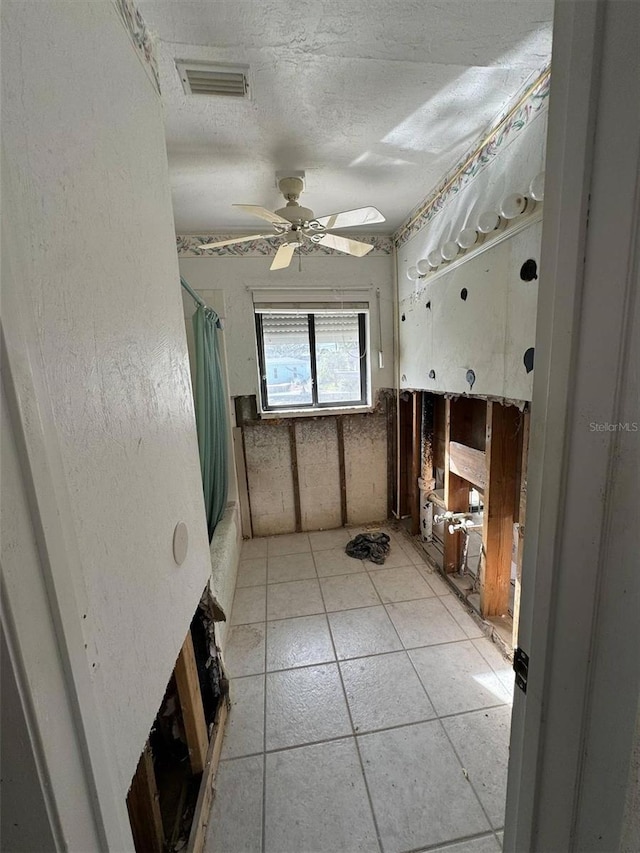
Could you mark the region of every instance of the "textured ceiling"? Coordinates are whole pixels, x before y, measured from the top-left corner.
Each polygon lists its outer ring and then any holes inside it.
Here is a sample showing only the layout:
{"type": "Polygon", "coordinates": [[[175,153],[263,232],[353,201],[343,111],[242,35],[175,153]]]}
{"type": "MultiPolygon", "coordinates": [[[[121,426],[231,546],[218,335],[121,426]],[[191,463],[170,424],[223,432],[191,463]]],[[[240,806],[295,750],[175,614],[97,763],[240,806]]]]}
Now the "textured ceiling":
{"type": "Polygon", "coordinates": [[[467,150],[511,99],[550,59],[553,0],[297,0],[219,0],[204,2],[144,0],[137,5],[152,32],[159,38],[160,77],[166,116],[166,133],[176,226],[179,233],[261,232],[260,221],[231,208],[232,203],[255,203],[274,209],[284,202],[275,187],[275,171],[306,170],[306,191],[300,201],[320,215],[375,204],[387,218],[386,224],[366,229],[391,233],[467,150]],[[175,67],[176,58],[250,65],[251,100],[185,95],[175,67]]]}

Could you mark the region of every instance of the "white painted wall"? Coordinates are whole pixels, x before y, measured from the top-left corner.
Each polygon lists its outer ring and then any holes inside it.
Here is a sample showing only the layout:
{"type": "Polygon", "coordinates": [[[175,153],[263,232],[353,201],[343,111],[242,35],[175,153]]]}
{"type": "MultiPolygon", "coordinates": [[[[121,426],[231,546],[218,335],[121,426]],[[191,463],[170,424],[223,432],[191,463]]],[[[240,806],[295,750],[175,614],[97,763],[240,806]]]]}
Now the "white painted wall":
{"type": "Polygon", "coordinates": [[[372,389],[393,387],[393,313],[392,292],[393,259],[391,255],[372,254],[359,259],[337,254],[333,256],[318,255],[302,256],[302,273],[298,272],[296,257],[289,270],[269,272],[270,259],[264,256],[252,257],[181,257],[179,261],[181,274],[197,292],[223,291],[225,310],[225,343],[228,362],[229,392],[231,396],[258,395],[258,375],[253,307],[250,290],[277,287],[325,288],[329,287],[352,288],[369,287],[372,358],[372,389]],[[385,365],[381,371],[377,365],[378,332],[375,290],[380,287],[385,365]]]}
{"type": "MultiPolygon", "coordinates": [[[[111,786],[120,840],[130,838],[124,797],[210,569],[166,160],[161,103],[112,2],[7,3],[3,6],[3,221],[13,279],[4,282],[25,315],[24,339],[3,369],[13,371],[24,350],[36,390],[35,406],[50,407],[52,418],[42,429],[61,466],[53,485],[66,498],[48,524],[63,524],[79,558],[68,566],[77,612],[66,613],[62,627],[81,630],[98,718],[95,722],[110,753],[99,787],[111,786]],[[179,568],[172,558],[172,535],[177,521],[187,522],[190,539],[189,557],[179,568]]],[[[41,632],[19,571],[4,574],[17,631],[41,632]]],[[[27,677],[37,678],[38,657],[25,645],[27,677]]],[[[18,421],[30,441],[35,423],[19,412],[18,421]]],[[[15,318],[3,310],[3,326],[13,332],[15,318]]],[[[56,716],[57,706],[40,706],[37,713],[56,716]]],[[[78,796],[70,774],[67,789],[78,796]]],[[[75,658],[71,674],[81,665],[75,658]]]]}
{"type": "Polygon", "coordinates": [[[407,270],[446,241],[454,240],[462,228],[475,227],[478,215],[486,210],[498,210],[501,200],[510,193],[526,191],[530,182],[544,167],[547,111],[545,107],[458,193],[450,196],[446,204],[429,222],[398,249],[397,259],[400,317],[400,359],[401,387],[422,389],[443,393],[469,393],[521,400],[531,400],[533,374],[527,374],[522,361],[524,350],[534,345],[537,296],[537,282],[523,283],[519,277],[520,265],[530,257],[539,262],[541,227],[535,223],[525,230],[468,257],[448,272],[413,282],[407,279],[407,270]],[[471,368],[476,374],[476,381],[471,392],[466,380],[466,371],[471,368]],[[465,303],[459,296],[463,287],[469,292],[465,303]],[[435,378],[428,377],[431,370],[435,371],[435,378]]]}
{"type": "Polygon", "coordinates": [[[536,312],[538,289],[537,279],[526,283],[520,277],[521,266],[528,258],[540,262],[541,221],[463,262],[450,271],[421,283],[419,292],[400,301],[400,365],[401,387],[459,394],[467,393],[519,400],[531,400],[534,373],[527,371],[523,358],[526,351],[535,345],[536,312]],[[466,379],[469,368],[475,372],[472,390],[466,379]],[[467,299],[460,298],[464,289],[467,299]],[[429,375],[433,369],[435,377],[429,375]]]}

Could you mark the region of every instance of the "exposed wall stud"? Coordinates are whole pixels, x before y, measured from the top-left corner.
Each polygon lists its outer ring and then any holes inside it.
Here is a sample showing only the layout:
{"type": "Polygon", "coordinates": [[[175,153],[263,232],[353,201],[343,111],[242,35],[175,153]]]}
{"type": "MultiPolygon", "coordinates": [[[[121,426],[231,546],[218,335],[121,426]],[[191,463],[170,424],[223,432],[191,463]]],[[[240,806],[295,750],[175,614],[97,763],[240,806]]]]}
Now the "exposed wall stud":
{"type": "Polygon", "coordinates": [[[517,407],[488,402],[487,408],[486,443],[487,485],[484,495],[483,538],[485,554],[481,574],[481,612],[484,617],[500,616],[507,613],[509,602],[515,495],[520,413],[517,407]]]}

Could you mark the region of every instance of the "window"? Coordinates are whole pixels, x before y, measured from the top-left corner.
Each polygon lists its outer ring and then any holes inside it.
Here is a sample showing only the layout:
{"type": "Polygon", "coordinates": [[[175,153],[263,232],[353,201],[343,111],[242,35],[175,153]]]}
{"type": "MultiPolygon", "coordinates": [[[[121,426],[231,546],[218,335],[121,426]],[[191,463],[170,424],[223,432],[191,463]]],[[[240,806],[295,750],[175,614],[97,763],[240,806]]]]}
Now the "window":
{"type": "Polygon", "coordinates": [[[368,315],[365,309],[319,309],[314,306],[314,310],[294,309],[263,309],[256,307],[256,327],[262,411],[269,411],[314,408],[331,408],[364,405],[368,402],[367,376],[368,368],[367,323],[368,315]]]}

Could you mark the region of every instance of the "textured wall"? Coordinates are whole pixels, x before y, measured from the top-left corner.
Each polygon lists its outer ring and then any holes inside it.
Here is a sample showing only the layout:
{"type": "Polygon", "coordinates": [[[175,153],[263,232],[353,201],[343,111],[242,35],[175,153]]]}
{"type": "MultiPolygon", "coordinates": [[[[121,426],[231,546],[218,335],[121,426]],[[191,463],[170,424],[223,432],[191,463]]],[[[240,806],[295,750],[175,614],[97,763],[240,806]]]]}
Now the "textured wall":
{"type": "Polygon", "coordinates": [[[81,565],[74,582],[87,655],[105,735],[117,768],[113,791],[121,809],[140,754],[210,570],[178,275],[160,100],[112,2],[40,3],[5,3],[3,10],[3,139],[7,168],[3,170],[3,200],[13,272],[24,308],[32,314],[36,339],[31,342],[42,355],[61,459],[81,565]],[[189,524],[189,556],[180,568],[173,561],[172,540],[175,524],[181,520],[189,524]]]}
{"type": "Polygon", "coordinates": [[[371,303],[370,319],[372,358],[372,387],[374,394],[379,387],[393,387],[393,255],[372,255],[359,259],[337,254],[330,256],[306,256],[302,258],[302,273],[298,272],[297,259],[285,271],[269,272],[270,257],[221,257],[179,258],[180,271],[191,285],[200,292],[215,290],[224,290],[225,312],[225,341],[228,364],[229,390],[231,396],[254,395],[258,393],[258,378],[253,307],[250,289],[281,288],[350,288],[372,287],[369,293],[363,293],[363,298],[369,298],[371,303]],[[381,294],[382,323],[385,366],[380,370],[377,360],[378,336],[375,291],[379,286],[381,294]]]}

